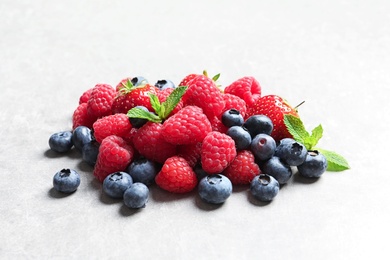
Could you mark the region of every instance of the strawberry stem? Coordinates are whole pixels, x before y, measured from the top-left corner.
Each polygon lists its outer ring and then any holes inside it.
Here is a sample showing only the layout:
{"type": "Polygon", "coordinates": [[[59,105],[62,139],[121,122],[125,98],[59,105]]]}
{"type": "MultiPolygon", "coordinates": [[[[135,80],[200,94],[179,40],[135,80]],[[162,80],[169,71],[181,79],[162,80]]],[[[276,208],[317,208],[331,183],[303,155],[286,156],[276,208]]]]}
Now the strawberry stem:
{"type": "Polygon", "coordinates": [[[297,110],[299,106],[300,107],[304,102],[305,104],[305,101],[302,101],[302,102],[298,104],[298,105],[294,107],[294,110],[297,110]]]}

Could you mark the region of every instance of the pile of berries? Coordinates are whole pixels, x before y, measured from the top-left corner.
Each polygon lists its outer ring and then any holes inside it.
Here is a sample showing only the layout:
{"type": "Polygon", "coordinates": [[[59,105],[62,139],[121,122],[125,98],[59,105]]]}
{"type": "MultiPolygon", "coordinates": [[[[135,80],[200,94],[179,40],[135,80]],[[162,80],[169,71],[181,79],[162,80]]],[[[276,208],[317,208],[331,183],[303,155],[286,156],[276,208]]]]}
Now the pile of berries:
{"type": "MultiPolygon", "coordinates": [[[[278,95],[262,96],[260,84],[254,77],[243,77],[223,88],[216,83],[219,75],[211,78],[204,74],[188,74],[177,86],[171,80],[160,80],[151,85],[144,77],[125,78],[114,87],[107,84],[98,84],[82,93],[79,99],[79,104],[73,114],[73,130],[53,134],[49,140],[50,149],[60,153],[65,153],[74,147],[81,152],[83,161],[93,166],[93,174],[102,184],[103,191],[110,197],[122,199],[129,208],[143,208],[148,200],[150,185],[155,185],[169,192],[176,193],[187,193],[197,188],[200,198],[209,203],[219,204],[224,202],[230,196],[234,185],[247,185],[252,195],[260,201],[270,201],[278,194],[280,186],[288,182],[293,173],[292,167],[297,167],[298,174],[310,178],[319,178],[328,168],[327,158],[320,151],[308,149],[305,144],[294,139],[285,123],[286,114],[299,119],[297,111],[278,95]]],[[[63,169],[53,177],[54,188],[63,192],[74,192],[80,184],[80,178],[75,170],[63,169]]]]}

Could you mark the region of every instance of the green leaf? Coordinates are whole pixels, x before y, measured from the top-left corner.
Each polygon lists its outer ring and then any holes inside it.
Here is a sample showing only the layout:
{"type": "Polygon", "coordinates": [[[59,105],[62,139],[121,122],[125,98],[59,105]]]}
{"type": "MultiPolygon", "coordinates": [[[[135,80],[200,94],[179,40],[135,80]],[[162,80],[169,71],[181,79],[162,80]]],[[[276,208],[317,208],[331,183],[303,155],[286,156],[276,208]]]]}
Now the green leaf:
{"type": "Polygon", "coordinates": [[[135,107],[128,111],[127,116],[130,118],[139,118],[146,119],[152,122],[160,122],[162,121],[160,117],[152,113],[136,107],[135,107]]]}
{"type": "Polygon", "coordinates": [[[284,122],[289,132],[297,142],[299,142],[305,145],[305,141],[307,141],[310,136],[308,132],[306,130],[301,119],[295,116],[291,115],[284,115],[284,122]]]}
{"type": "Polygon", "coordinates": [[[158,95],[156,95],[152,93],[150,93],[149,96],[150,97],[150,101],[151,105],[154,110],[156,114],[160,116],[161,114],[161,104],[157,96],[158,95]]]}
{"type": "Polygon", "coordinates": [[[213,78],[212,76],[212,79],[215,83],[219,78],[220,76],[220,73],[216,74],[213,78]]]}
{"type": "Polygon", "coordinates": [[[187,89],[187,87],[185,86],[178,86],[178,87],[173,90],[173,91],[161,105],[161,112],[160,114],[158,113],[161,118],[164,119],[168,117],[172,111],[177,105],[180,101],[182,97],[187,89]]]}
{"type": "Polygon", "coordinates": [[[346,159],[342,156],[334,152],[322,149],[316,148],[314,149],[317,150],[325,156],[327,160],[328,164],[327,172],[328,171],[341,171],[345,170],[350,169],[350,167],[346,159]]]}
{"type": "Polygon", "coordinates": [[[307,149],[310,149],[316,145],[317,145],[318,141],[322,138],[323,134],[323,129],[321,124],[312,130],[312,132],[310,138],[310,143],[311,147],[307,149]]]}

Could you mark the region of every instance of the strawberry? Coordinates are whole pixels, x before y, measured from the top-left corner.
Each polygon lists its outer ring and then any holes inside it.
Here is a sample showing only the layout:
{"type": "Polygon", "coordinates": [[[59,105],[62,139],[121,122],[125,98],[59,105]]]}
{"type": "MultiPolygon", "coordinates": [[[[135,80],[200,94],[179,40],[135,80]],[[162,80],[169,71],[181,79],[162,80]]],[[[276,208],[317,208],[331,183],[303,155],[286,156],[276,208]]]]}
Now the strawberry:
{"type": "Polygon", "coordinates": [[[224,170],[223,174],[230,179],[231,183],[235,185],[248,184],[252,181],[255,176],[260,174],[260,169],[258,165],[255,161],[255,157],[251,151],[247,150],[243,150],[238,152],[235,158],[228,167],[224,170]]]}
{"type": "Polygon", "coordinates": [[[246,102],[247,106],[251,106],[259,97],[260,99],[261,91],[261,87],[259,83],[255,78],[250,76],[246,76],[235,81],[225,88],[224,93],[232,94],[237,96],[244,100],[246,102]]]}
{"type": "Polygon", "coordinates": [[[155,180],[156,184],[161,188],[167,191],[174,193],[184,193],[192,191],[196,186],[198,182],[196,174],[185,159],[178,156],[174,156],[167,159],[162,167],[161,171],[156,175],[155,180]]]}
{"type": "Polygon", "coordinates": [[[138,86],[134,86],[129,78],[124,84],[122,79],[121,83],[123,88],[116,87],[120,89],[118,90],[116,96],[113,101],[111,109],[113,114],[118,113],[122,113],[126,114],[131,108],[138,106],[145,106],[149,111],[153,111],[152,104],[151,106],[149,94],[151,93],[155,94],[159,91],[157,88],[149,84],[142,84],[138,86]]]}
{"type": "Polygon", "coordinates": [[[291,115],[299,118],[297,111],[288,104],[282,97],[275,95],[268,95],[263,97],[262,97],[256,101],[253,105],[249,107],[246,117],[250,117],[250,116],[259,114],[268,116],[272,120],[273,126],[273,130],[271,136],[277,141],[278,141],[284,138],[292,138],[292,136],[287,129],[284,120],[284,115],[291,115]]]}
{"type": "Polygon", "coordinates": [[[177,145],[191,144],[199,142],[202,142],[206,135],[212,130],[211,125],[207,117],[203,112],[202,109],[196,106],[186,106],[174,115],[170,117],[163,123],[162,130],[162,134],[165,140],[170,143],[177,145]]]}

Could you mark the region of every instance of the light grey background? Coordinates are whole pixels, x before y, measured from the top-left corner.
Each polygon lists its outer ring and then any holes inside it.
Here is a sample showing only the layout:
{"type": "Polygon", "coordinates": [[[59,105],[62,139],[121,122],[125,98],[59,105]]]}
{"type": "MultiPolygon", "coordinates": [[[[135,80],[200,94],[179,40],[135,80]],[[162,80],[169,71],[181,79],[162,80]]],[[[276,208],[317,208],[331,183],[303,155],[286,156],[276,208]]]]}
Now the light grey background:
{"type": "Polygon", "coordinates": [[[390,256],[388,244],[390,204],[388,155],[390,72],[390,18],[388,1],[168,1],[22,1],[0,0],[0,119],[1,125],[0,174],[0,259],[126,258],[131,259],[357,259],[383,259],[390,256]],[[93,179],[90,168],[82,162],[77,152],[58,157],[48,150],[48,138],[54,132],[70,129],[72,113],[82,92],[98,83],[117,84],[123,77],[143,75],[152,82],[166,77],[178,83],[188,73],[200,73],[204,68],[211,74],[221,73],[220,83],[224,86],[243,76],[255,76],[263,88],[263,94],[279,94],[294,104],[307,101],[300,109],[300,116],[310,130],[321,122],[324,134],[320,147],[336,151],[347,158],[353,169],[344,172],[324,174],[317,182],[308,183],[295,176],[280,192],[271,204],[263,205],[252,200],[246,187],[237,189],[221,208],[202,204],[195,192],[185,195],[172,195],[152,187],[150,203],[141,211],[128,210],[120,201],[113,201],[102,195],[100,184],[93,179]],[[52,178],[55,172],[65,167],[76,168],[81,174],[82,182],[77,192],[69,196],[62,197],[52,190],[52,178]]]}

